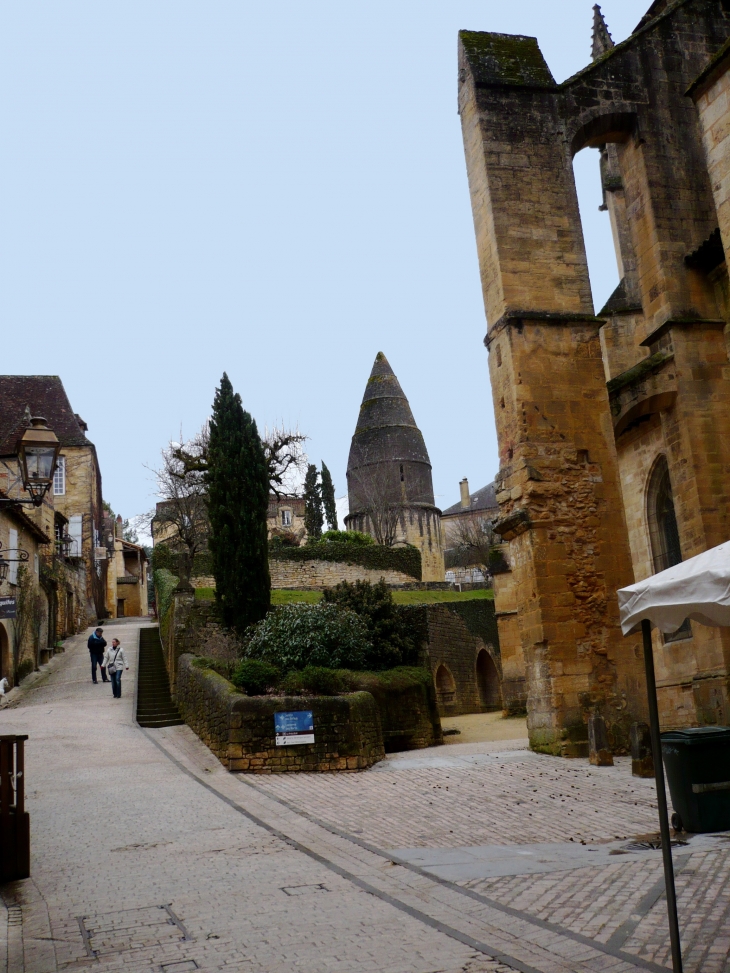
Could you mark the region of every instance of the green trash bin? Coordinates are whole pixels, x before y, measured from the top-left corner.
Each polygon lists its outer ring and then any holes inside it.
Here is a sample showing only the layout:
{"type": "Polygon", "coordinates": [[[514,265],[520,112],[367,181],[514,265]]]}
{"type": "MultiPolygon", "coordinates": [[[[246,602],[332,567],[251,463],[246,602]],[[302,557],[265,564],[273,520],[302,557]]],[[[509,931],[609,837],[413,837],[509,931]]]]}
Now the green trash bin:
{"type": "Polygon", "coordinates": [[[676,830],[685,830],[692,833],[702,833],[730,830],[730,727],[706,726],[661,733],[662,754],[674,811],[672,823],[676,830]]]}

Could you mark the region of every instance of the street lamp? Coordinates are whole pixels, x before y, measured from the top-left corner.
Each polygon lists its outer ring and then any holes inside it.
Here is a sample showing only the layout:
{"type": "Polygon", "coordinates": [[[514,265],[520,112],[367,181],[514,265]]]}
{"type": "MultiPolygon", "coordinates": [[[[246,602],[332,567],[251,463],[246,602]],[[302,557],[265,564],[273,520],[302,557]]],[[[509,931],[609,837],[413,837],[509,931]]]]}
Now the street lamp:
{"type": "Polygon", "coordinates": [[[9,562],[3,558],[0,553],[0,584],[2,584],[7,578],[9,567],[9,562]]]}
{"type": "Polygon", "coordinates": [[[40,507],[46,494],[52,483],[60,446],[58,439],[42,417],[32,417],[31,426],[26,429],[17,445],[18,455],[24,489],[30,494],[30,499],[7,497],[0,498],[0,503],[32,503],[35,507],[40,507]]]}
{"type": "Polygon", "coordinates": [[[56,436],[48,427],[45,418],[35,416],[31,421],[31,427],[26,429],[18,445],[18,454],[21,466],[24,487],[30,495],[32,503],[39,507],[53,480],[60,444],[56,436]]]}

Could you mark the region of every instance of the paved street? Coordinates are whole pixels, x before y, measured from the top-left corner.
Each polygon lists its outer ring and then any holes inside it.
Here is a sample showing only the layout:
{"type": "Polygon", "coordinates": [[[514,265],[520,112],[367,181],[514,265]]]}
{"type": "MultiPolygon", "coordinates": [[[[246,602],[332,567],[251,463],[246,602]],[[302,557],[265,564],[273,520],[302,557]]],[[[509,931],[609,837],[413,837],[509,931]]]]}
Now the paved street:
{"type": "MultiPolygon", "coordinates": [[[[0,971],[6,956],[9,973],[82,969],[148,971],[362,971],[477,973],[660,970],[669,963],[660,852],[642,849],[636,839],[656,828],[651,782],[632,779],[626,760],[613,768],[591,769],[585,761],[563,761],[531,754],[521,741],[463,744],[392,756],[365,774],[256,777],[227,774],[186,726],[146,732],[133,721],[133,690],[139,621],[112,624],[133,664],[124,677],[122,701],[112,701],[110,687],[90,683],[85,637],[77,637],[34,684],[0,711],[0,732],[28,732],[26,788],[32,828],[32,879],[3,887],[0,911],[0,971]]],[[[724,836],[697,836],[675,851],[687,971],[730,971],[730,841],[724,836]]]]}

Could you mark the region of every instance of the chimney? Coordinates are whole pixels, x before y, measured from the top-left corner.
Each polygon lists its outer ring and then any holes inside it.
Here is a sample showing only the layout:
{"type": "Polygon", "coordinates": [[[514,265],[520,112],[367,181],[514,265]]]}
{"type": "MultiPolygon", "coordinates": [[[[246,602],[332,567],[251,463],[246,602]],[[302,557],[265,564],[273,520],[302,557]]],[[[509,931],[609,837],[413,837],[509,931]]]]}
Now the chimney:
{"type": "Polygon", "coordinates": [[[467,509],[471,507],[471,501],[468,480],[466,477],[460,482],[460,502],[462,508],[467,509]]]}
{"type": "Polygon", "coordinates": [[[122,540],[123,538],[123,520],[121,515],[117,515],[115,527],[115,535],[117,539],[122,540]]]}

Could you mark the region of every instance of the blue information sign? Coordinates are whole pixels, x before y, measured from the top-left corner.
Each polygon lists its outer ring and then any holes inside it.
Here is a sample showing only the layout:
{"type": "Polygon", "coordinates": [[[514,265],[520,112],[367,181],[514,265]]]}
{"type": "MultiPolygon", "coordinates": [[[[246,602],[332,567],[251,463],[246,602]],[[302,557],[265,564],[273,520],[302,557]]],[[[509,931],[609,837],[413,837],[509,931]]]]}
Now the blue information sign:
{"type": "Polygon", "coordinates": [[[314,743],[314,734],[313,715],[312,711],[295,711],[293,712],[278,712],[274,714],[276,742],[277,746],[314,743]]]}

